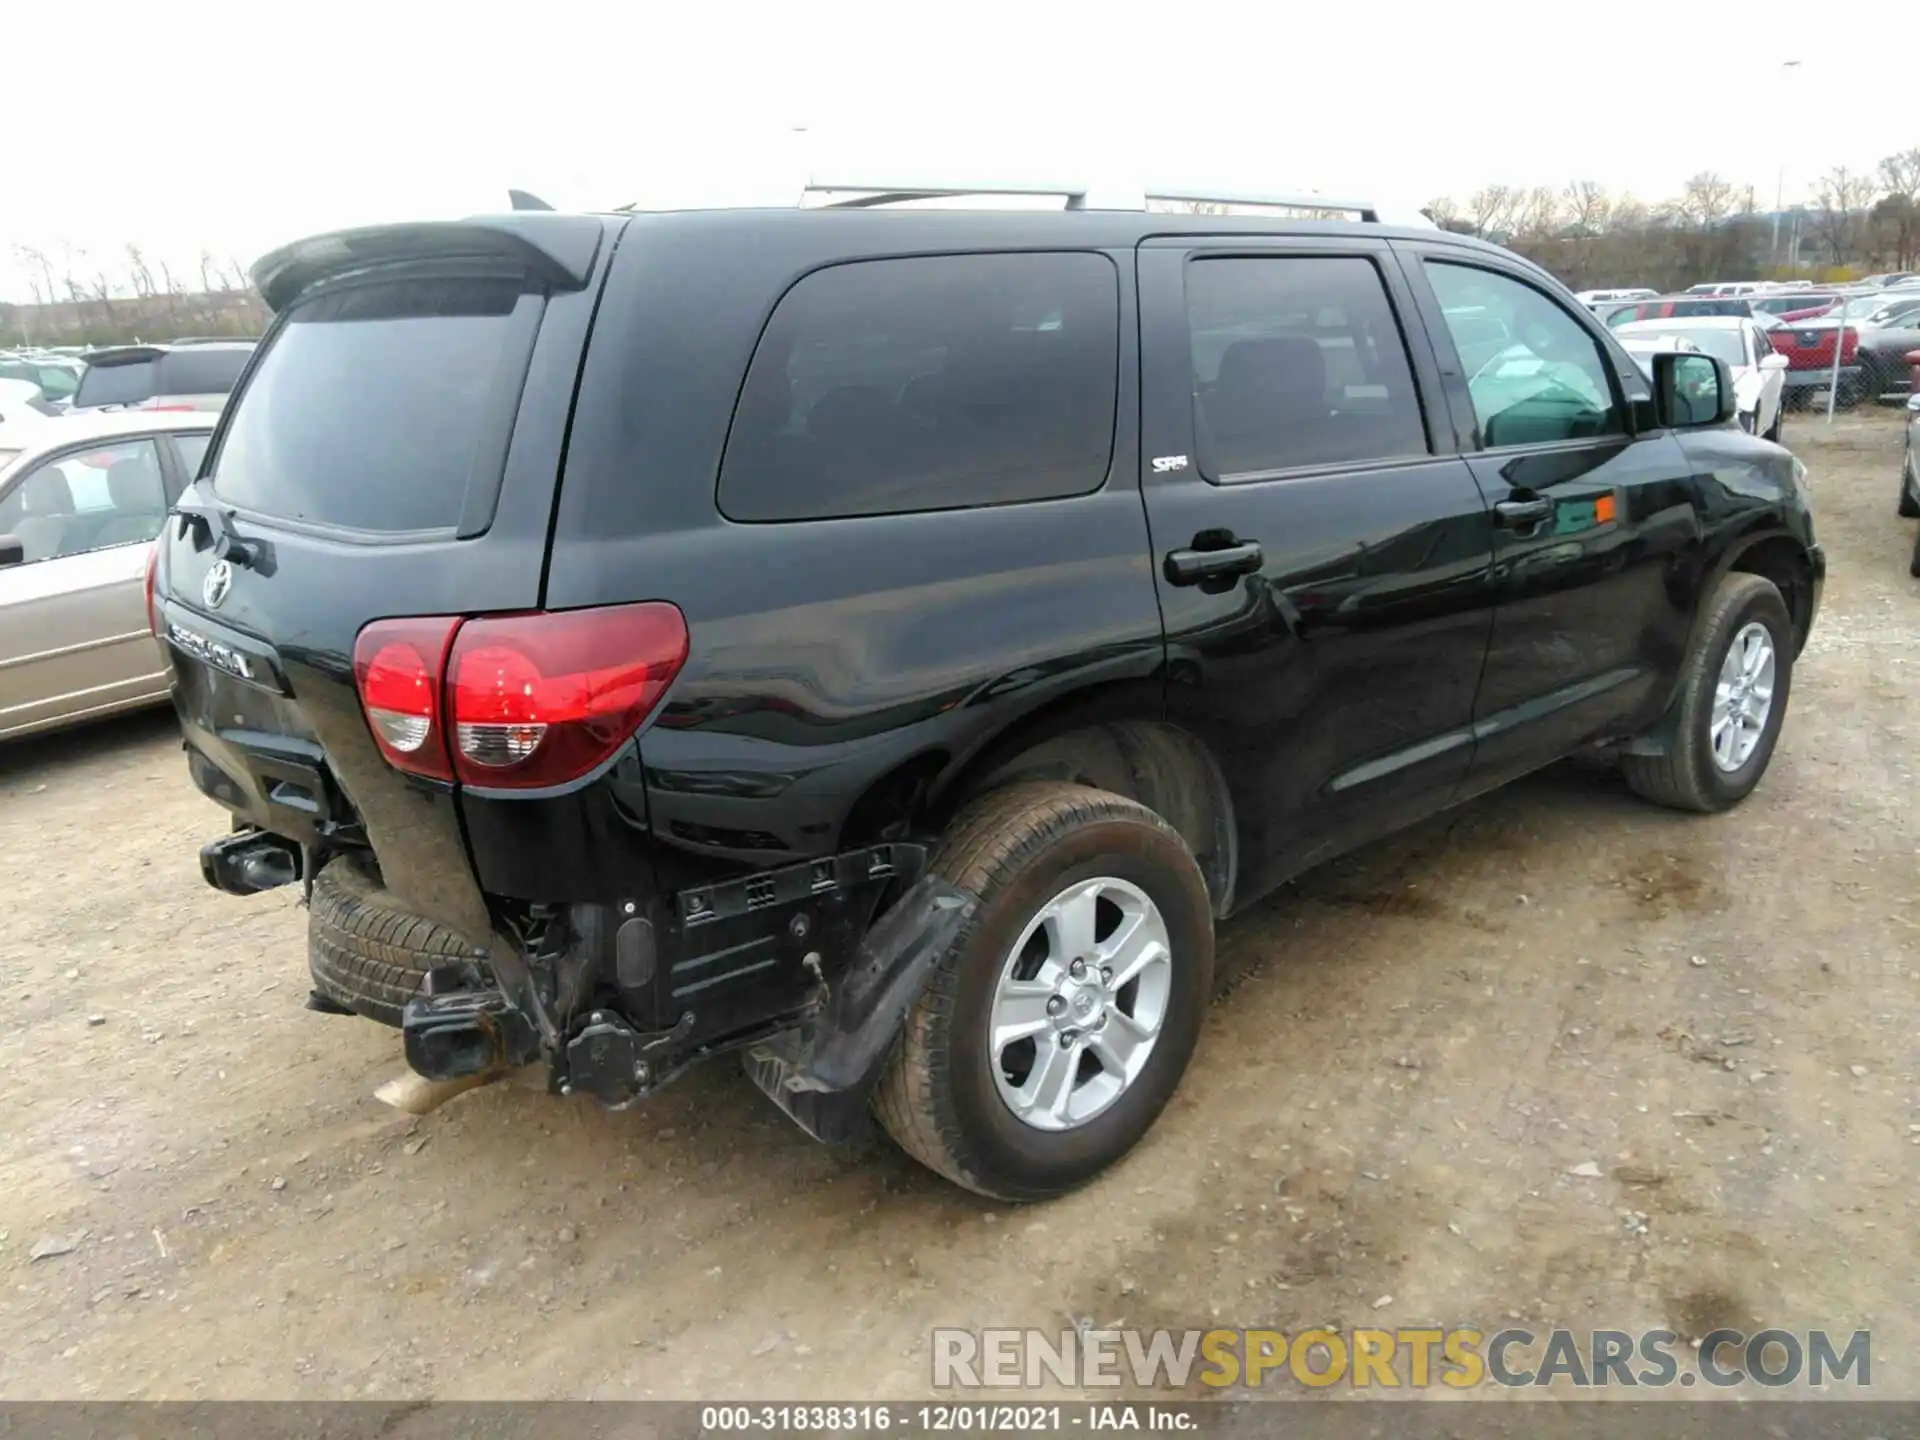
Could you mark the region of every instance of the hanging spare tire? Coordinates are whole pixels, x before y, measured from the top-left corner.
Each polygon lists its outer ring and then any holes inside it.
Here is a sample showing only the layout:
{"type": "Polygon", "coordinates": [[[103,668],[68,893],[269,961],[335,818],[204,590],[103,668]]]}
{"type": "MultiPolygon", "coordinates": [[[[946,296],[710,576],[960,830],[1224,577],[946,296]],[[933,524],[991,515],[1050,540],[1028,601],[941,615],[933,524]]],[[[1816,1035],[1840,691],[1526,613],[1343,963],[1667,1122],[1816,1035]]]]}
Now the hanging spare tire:
{"type": "Polygon", "coordinates": [[[412,913],[396,903],[359,858],[350,854],[333,857],[314,877],[309,919],[309,965],[315,990],[321,996],[350,1011],[389,1026],[399,1026],[404,1005],[423,988],[427,971],[472,957],[480,948],[458,933],[412,913]]]}

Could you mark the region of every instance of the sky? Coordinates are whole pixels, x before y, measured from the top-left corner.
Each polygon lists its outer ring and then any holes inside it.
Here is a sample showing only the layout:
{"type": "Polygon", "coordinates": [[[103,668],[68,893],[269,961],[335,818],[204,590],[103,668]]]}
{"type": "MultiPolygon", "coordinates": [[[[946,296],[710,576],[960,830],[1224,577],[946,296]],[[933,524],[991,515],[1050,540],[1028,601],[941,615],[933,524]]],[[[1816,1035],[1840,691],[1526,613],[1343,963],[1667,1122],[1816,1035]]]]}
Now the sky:
{"type": "Polygon", "coordinates": [[[1702,19],[1704,44],[1676,34],[1665,47],[1625,10],[1492,0],[1144,5],[830,0],[694,5],[334,0],[301,6],[204,0],[92,0],[85,6],[10,4],[0,28],[0,94],[21,126],[0,169],[0,299],[30,300],[23,245],[119,280],[128,243],[190,271],[202,250],[245,264],[283,242],[329,228],[505,209],[508,186],[529,190],[562,209],[793,203],[808,176],[827,182],[1132,181],[1266,192],[1311,189],[1409,211],[1441,193],[1459,198],[1486,183],[1561,185],[1578,177],[1659,200],[1705,169],[1754,187],[1761,207],[1806,197],[1818,175],[1838,162],[1860,167],[1920,141],[1911,85],[1865,83],[1855,37],[1812,51],[1805,7],[1755,0],[1739,7],[1737,42],[1719,19],[1702,19]]]}

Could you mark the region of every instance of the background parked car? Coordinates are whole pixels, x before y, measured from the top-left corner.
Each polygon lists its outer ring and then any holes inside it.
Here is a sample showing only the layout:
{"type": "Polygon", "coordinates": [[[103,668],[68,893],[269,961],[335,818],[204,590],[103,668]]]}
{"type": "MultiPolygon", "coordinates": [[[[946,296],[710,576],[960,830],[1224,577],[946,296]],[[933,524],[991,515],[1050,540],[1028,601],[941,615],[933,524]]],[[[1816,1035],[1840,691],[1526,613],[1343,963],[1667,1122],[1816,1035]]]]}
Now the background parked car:
{"type": "Polygon", "coordinates": [[[31,381],[0,378],[0,453],[18,450],[27,442],[22,436],[36,430],[50,419],[49,408],[39,387],[31,381]]]}
{"type": "Polygon", "coordinates": [[[1788,405],[1802,403],[1826,391],[1834,382],[1834,348],[1837,340],[1841,350],[1835,404],[1841,408],[1851,407],[1868,394],[1872,383],[1861,366],[1859,351],[1861,335],[1859,328],[1830,316],[1771,328],[1767,334],[1775,351],[1787,357],[1789,365],[1784,377],[1788,405]]]}
{"type": "Polygon", "coordinates": [[[1604,305],[1622,302],[1656,298],[1659,292],[1649,288],[1625,288],[1621,289],[1597,289],[1577,292],[1575,298],[1591,310],[1597,310],[1604,305]]]}
{"type": "Polygon", "coordinates": [[[1920,292],[1877,291],[1848,297],[1840,307],[1839,313],[1848,323],[1865,328],[1889,325],[1920,315],[1920,292]]]}
{"type": "Polygon", "coordinates": [[[1840,302],[1841,296],[1836,292],[1819,292],[1797,291],[1750,298],[1753,313],[1770,315],[1781,319],[1808,318],[1826,311],[1840,302]]]}
{"type": "Polygon", "coordinates": [[[1771,440],[1779,440],[1788,357],[1775,352],[1766,327],[1752,319],[1737,317],[1700,317],[1669,321],[1636,321],[1614,328],[1622,343],[1651,376],[1650,356],[1663,350],[1696,349],[1724,361],[1731,368],[1735,383],[1737,419],[1744,430],[1771,440]]]}
{"type": "Polygon", "coordinates": [[[162,653],[150,629],[144,594],[148,559],[167,510],[196,470],[210,438],[213,414],[122,411],[66,416],[29,427],[18,450],[0,426],[0,492],[0,740],[166,700],[168,691],[162,653]]]}
{"type": "Polygon", "coordinates": [[[162,344],[123,346],[89,352],[85,371],[73,401],[74,410],[132,406],[147,409],[186,409],[216,411],[222,407],[253,352],[256,342],[249,340],[192,340],[162,344]]]}
{"type": "Polygon", "coordinates": [[[1909,353],[1920,347],[1920,311],[1915,311],[1896,323],[1865,328],[1859,333],[1858,360],[1862,370],[1860,381],[1861,393],[1886,401],[1898,401],[1915,392],[1913,370],[1906,359],[1909,353]]]}
{"type": "Polygon", "coordinates": [[[1714,316],[1752,316],[1753,308],[1749,299],[1743,297],[1688,294],[1681,296],[1666,296],[1622,306],[1602,312],[1603,322],[1611,328],[1637,320],[1714,316]]]}
{"type": "Polygon", "coordinates": [[[83,367],[71,359],[37,352],[0,353],[0,379],[25,381],[34,384],[41,393],[45,410],[51,413],[65,408],[76,393],[83,367]]]}

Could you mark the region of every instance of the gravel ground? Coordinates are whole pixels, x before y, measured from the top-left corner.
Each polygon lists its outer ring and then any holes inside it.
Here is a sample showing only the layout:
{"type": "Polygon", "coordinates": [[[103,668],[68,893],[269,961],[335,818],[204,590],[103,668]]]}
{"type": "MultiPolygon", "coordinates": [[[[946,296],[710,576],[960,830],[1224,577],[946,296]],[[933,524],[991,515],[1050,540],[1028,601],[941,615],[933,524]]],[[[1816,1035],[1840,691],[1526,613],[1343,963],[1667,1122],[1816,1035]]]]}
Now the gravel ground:
{"type": "Polygon", "coordinates": [[[1073,1197],[1036,1209],[995,1208],[946,1186],[882,1146],[843,1152],[812,1145],[727,1065],[692,1076],[645,1109],[619,1114],[507,1083],[409,1121],[370,1098],[402,1065],[390,1032],[304,1011],[304,916],[289,895],[225,898],[200,883],[194,852],[224,821],[188,784],[167,715],[144,716],[0,751],[0,896],[14,921],[0,947],[0,1394],[9,1397],[909,1397],[927,1392],[932,1326],[1440,1324],[1666,1327],[1695,1338],[1717,1325],[1872,1328],[1877,1394],[1920,1397],[1920,1260],[1914,1179],[1920,1171],[1920,815],[1913,804],[1920,709],[1920,584],[1905,575],[1913,525],[1893,518],[1900,417],[1880,411],[1824,422],[1792,416],[1787,439],[1811,465],[1832,576],[1771,775],[1736,816],[1694,819],[1639,804],[1609,775],[1558,768],[1309,876],[1222,934],[1228,984],[1185,1085],[1152,1135],[1122,1167],[1073,1197]]]}

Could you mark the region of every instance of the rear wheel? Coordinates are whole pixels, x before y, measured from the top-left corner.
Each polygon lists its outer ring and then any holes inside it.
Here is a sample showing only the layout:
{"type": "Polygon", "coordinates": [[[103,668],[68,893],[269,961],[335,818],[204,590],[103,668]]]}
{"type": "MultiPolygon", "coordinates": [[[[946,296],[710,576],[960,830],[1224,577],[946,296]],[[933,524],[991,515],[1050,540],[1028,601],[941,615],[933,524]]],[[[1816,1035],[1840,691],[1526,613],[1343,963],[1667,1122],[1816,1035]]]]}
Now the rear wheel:
{"type": "Polygon", "coordinates": [[[1723,811],[1746,797],[1765,774],[1787,711],[1795,632],[1780,590],[1764,577],[1736,572],[1723,578],[1704,610],[1698,634],[1685,666],[1667,753],[1655,756],[1623,754],[1622,771],[1632,788],[1645,797],[1673,807],[1703,812],[1723,811]]]}
{"type": "Polygon", "coordinates": [[[875,1113],[897,1144],[929,1168],[978,1193],[1009,1200],[1037,1200],[1081,1185],[1120,1158],[1144,1135],[1172,1095],[1190,1059],[1211,989],[1213,940],[1208,890],[1189,848],[1161,818],[1135,802],[1078,785],[1038,782],[991,793],[961,813],[933,863],[934,871],[980,899],[971,924],[937,963],[926,990],[909,1016],[874,1101],[875,1113]]]}

